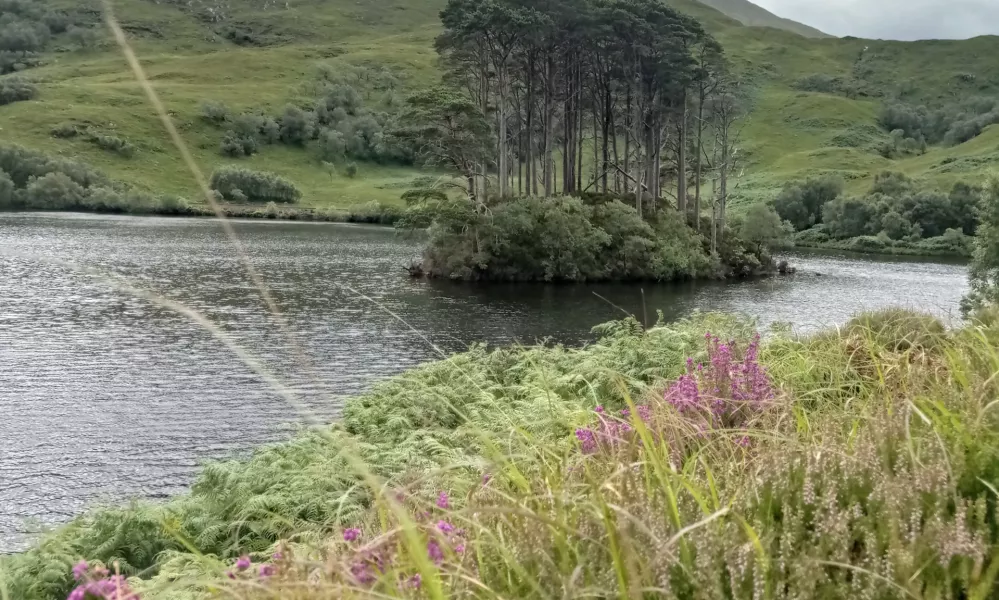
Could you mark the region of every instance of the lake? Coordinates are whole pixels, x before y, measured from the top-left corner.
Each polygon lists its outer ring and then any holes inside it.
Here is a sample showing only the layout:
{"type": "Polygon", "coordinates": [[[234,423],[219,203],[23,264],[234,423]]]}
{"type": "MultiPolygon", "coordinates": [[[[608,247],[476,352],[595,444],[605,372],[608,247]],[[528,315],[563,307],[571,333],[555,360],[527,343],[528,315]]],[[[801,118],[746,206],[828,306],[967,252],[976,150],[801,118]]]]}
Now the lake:
{"type": "Polygon", "coordinates": [[[810,253],[789,256],[803,274],[777,280],[666,285],[479,285],[411,280],[402,268],[419,254],[419,242],[378,227],[261,221],[235,223],[250,259],[266,280],[317,377],[307,377],[292,344],[265,307],[217,221],[202,219],[150,218],[38,213],[0,215],[0,495],[0,553],[19,550],[40,526],[66,521],[95,503],[133,497],[161,498],[184,491],[202,460],[224,457],[288,436],[300,421],[298,414],[210,331],[175,311],[120,290],[119,280],[198,311],[275,373],[321,420],[335,419],[343,400],[368,388],[374,382],[436,357],[436,350],[455,352],[478,340],[496,344],[530,343],[542,338],[570,344],[585,343],[594,325],[624,316],[622,310],[655,322],[657,309],[671,320],[702,310],[736,311],[758,318],[762,326],[787,321],[802,333],[842,323],[857,311],[892,305],[914,307],[953,320],[967,287],[967,267],[955,264],[810,253]]]}

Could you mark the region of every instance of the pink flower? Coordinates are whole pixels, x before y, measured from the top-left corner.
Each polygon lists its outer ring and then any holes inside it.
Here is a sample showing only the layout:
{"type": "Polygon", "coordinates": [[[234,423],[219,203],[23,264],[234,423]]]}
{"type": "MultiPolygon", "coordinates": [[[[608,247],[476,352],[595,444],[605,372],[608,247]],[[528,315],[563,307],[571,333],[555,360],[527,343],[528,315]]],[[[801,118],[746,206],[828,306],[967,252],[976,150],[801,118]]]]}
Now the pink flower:
{"type": "Polygon", "coordinates": [[[442,491],[439,495],[436,504],[439,508],[444,509],[450,509],[449,497],[446,492],[442,491]]]}
{"type": "Polygon", "coordinates": [[[352,542],[358,540],[361,536],[361,530],[358,528],[349,528],[344,530],[343,535],[343,539],[348,542],[352,542]]]}
{"type": "Polygon", "coordinates": [[[448,534],[454,532],[455,529],[453,525],[443,520],[440,520],[437,525],[438,530],[439,530],[443,533],[448,534]]]}
{"type": "Polygon", "coordinates": [[[440,565],[444,559],[444,554],[439,544],[435,539],[428,542],[427,549],[428,555],[436,565],[440,565]]]}
{"type": "Polygon", "coordinates": [[[265,578],[273,576],[275,572],[275,567],[270,564],[264,564],[260,566],[259,575],[261,578],[265,578]]]}
{"type": "Polygon", "coordinates": [[[73,578],[78,581],[83,579],[89,571],[89,566],[87,562],[82,559],[80,562],[73,566],[72,570],[73,578]]]}
{"type": "Polygon", "coordinates": [[[240,571],[244,571],[248,569],[251,565],[251,561],[249,557],[245,555],[239,558],[235,564],[236,568],[240,571]]]}

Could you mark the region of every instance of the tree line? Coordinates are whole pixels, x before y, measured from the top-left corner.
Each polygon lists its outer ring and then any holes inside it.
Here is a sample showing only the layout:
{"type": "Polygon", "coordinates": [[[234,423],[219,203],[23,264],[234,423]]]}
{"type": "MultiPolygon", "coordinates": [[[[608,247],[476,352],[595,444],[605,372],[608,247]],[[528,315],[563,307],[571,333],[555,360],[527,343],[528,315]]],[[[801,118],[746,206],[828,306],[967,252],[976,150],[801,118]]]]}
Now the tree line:
{"type": "Polygon", "coordinates": [[[722,47],[695,20],[655,0],[450,0],[441,15],[444,30],[435,43],[447,71],[443,86],[413,96],[401,121],[401,134],[409,137],[421,157],[460,175],[471,203],[484,207],[487,197],[576,195],[591,191],[630,198],[639,214],[646,217],[670,203],[683,214],[700,214],[708,180],[716,190],[715,231],[724,231],[726,202],[738,135],[736,122],[745,107],[737,80],[729,73],[722,47]]]}

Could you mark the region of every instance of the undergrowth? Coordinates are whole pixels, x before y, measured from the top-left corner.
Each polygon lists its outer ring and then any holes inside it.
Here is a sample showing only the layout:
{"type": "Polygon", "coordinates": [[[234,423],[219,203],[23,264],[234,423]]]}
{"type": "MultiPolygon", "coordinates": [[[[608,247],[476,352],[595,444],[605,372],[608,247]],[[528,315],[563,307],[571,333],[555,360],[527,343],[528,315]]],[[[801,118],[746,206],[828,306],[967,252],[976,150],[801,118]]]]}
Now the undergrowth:
{"type": "Polygon", "coordinates": [[[646,329],[633,319],[601,326],[597,343],[582,349],[542,346],[491,350],[483,347],[407,372],[347,404],[341,423],[259,451],[250,459],[208,465],[189,494],[163,505],[141,504],[93,512],[50,534],[30,551],[0,563],[9,598],[63,598],[76,585],[70,568],[83,558],[92,562],[75,570],[83,586],[108,587],[108,573],[120,573],[141,598],[317,599],[350,597],[601,598],[996,598],[999,552],[996,512],[999,453],[994,373],[999,372],[998,331],[981,327],[949,331],[931,318],[901,310],[859,316],[842,329],[806,338],[776,333],[760,345],[749,322],[714,314],[646,329]]]}

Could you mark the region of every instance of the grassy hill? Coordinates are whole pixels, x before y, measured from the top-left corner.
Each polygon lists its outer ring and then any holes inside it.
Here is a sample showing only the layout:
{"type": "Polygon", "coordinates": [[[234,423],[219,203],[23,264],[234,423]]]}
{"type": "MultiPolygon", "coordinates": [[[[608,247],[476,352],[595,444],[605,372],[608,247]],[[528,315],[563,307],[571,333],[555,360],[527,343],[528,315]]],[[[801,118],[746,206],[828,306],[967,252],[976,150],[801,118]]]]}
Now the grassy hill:
{"type": "Polygon", "coordinates": [[[825,38],[834,37],[817,29],[789,19],[782,18],[747,0],[699,0],[704,4],[737,20],[744,25],[758,27],[768,27],[790,31],[806,37],[815,38],[825,38]]]}
{"type": "MultiPolygon", "coordinates": [[[[303,205],[348,206],[373,201],[394,202],[419,171],[361,162],[356,178],[327,171],[313,153],[278,145],[266,146],[253,158],[234,160],[218,155],[221,131],[199,117],[203,101],[222,101],[237,111],[258,109],[276,115],[287,102],[307,102],[320,72],[356,86],[371,104],[389,102],[438,78],[432,42],[438,31],[437,14],[445,0],[287,0],[230,0],[221,21],[207,13],[217,0],[115,0],[116,12],[157,88],[205,171],[230,163],[274,171],[295,181],[304,193],[303,205]],[[372,74],[389,74],[392,81],[389,91],[372,83],[372,74]]],[[[695,0],[671,0],[678,8],[699,18],[723,44],[737,68],[751,74],[755,83],[754,110],[742,129],[743,165],[735,184],[736,204],[767,199],[788,180],[832,172],[842,173],[851,191],[865,190],[875,173],[884,169],[900,170],[941,188],[959,180],[976,181],[999,162],[999,128],[994,127],[970,142],[954,147],[932,147],[925,155],[896,160],[884,159],[874,148],[888,136],[875,125],[882,98],[900,96],[908,101],[937,104],[968,96],[999,93],[999,38],[987,37],[967,41],[889,42],[852,39],[810,39],[789,31],[747,26],[695,0]],[[801,80],[818,74],[840,78],[849,91],[828,93],[801,91],[801,80]]],[[[107,40],[93,50],[70,52],[57,41],[47,54],[46,64],[24,74],[39,83],[38,99],[0,107],[0,134],[3,140],[92,163],[112,176],[152,190],[192,196],[196,188],[114,45],[107,40]],[[51,135],[53,127],[69,122],[126,139],[138,148],[132,159],[109,153],[81,139],[59,139],[51,135]]],[[[96,1],[48,0],[98,26],[100,17],[96,1]]]]}

